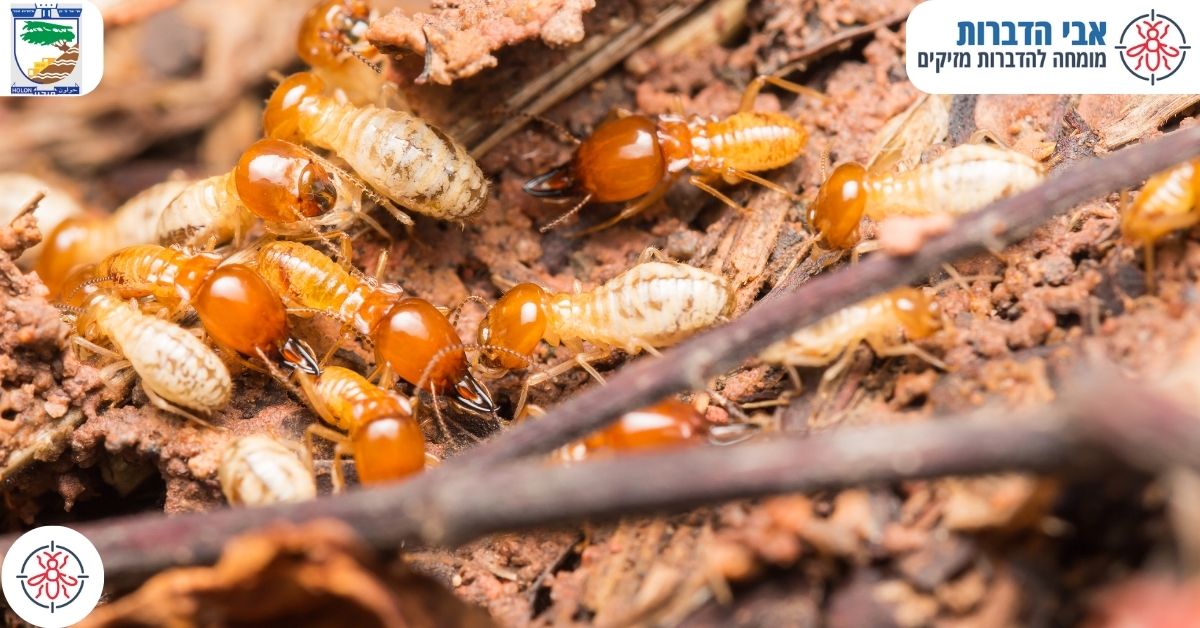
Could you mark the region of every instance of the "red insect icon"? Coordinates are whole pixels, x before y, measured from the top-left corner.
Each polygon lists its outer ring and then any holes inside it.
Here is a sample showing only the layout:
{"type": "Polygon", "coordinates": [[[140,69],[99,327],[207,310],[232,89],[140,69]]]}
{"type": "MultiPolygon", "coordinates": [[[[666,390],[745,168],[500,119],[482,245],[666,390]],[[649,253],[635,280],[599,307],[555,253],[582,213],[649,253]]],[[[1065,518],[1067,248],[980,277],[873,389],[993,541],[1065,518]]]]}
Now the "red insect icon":
{"type": "Polygon", "coordinates": [[[1124,55],[1137,59],[1136,71],[1144,68],[1152,73],[1156,73],[1161,66],[1164,70],[1171,70],[1170,59],[1180,56],[1180,48],[1165,43],[1161,40],[1170,34],[1170,24],[1164,24],[1164,20],[1143,20],[1136,27],[1138,34],[1144,41],[1127,49],[1124,55]]]}
{"type": "Polygon", "coordinates": [[[61,597],[66,599],[70,599],[70,589],[79,584],[79,579],[62,572],[67,562],[61,550],[53,552],[47,550],[37,554],[37,562],[42,571],[29,577],[26,582],[27,587],[37,587],[35,596],[38,600],[53,601],[61,597]]]}

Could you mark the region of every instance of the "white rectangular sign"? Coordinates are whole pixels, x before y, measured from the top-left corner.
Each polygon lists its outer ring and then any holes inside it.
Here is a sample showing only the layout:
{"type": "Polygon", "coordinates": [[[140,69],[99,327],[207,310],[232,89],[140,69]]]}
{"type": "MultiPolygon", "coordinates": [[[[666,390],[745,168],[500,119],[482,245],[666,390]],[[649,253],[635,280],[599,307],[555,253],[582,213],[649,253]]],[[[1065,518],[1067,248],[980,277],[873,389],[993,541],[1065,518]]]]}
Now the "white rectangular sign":
{"type": "Polygon", "coordinates": [[[914,8],[907,22],[906,68],[910,79],[923,92],[947,94],[1200,94],[1200,50],[1193,50],[1193,40],[1200,39],[1200,0],[1169,0],[1145,2],[1118,0],[1006,0],[999,2],[977,0],[928,0],[914,8]]]}

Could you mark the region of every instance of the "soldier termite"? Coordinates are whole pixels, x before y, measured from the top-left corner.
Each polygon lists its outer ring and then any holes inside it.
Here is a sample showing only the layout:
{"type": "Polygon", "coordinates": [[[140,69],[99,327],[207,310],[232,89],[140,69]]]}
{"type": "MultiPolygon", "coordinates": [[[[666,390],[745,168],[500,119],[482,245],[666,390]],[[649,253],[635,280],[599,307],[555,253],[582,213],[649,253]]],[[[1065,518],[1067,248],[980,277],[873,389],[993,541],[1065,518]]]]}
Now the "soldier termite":
{"type": "Polygon", "coordinates": [[[190,184],[186,181],[166,181],[150,187],[123,204],[112,215],[100,217],[72,217],[63,221],[45,238],[44,249],[36,266],[36,272],[49,289],[51,299],[59,294],[62,282],[72,270],[81,265],[97,262],[112,252],[127,246],[157,241],[156,227],[163,211],[180,192],[190,184]]]}
{"type": "Polygon", "coordinates": [[[1148,179],[1133,203],[1122,212],[1121,229],[1124,239],[1143,246],[1147,281],[1152,290],[1156,242],[1172,232],[1192,227],[1200,221],[1200,158],[1179,164],[1148,179]]]}
{"type": "Polygon", "coordinates": [[[691,444],[701,441],[705,433],[703,417],[691,404],[672,398],[648,407],[626,413],[610,425],[580,440],[564,446],[557,451],[557,458],[565,462],[576,462],[607,453],[621,453],[643,450],[654,450],[691,444]]]}
{"type": "MultiPolygon", "coordinates": [[[[95,291],[87,297],[76,317],[77,343],[103,355],[126,360],[140,378],[144,389],[151,402],[157,407],[207,425],[199,415],[209,415],[225,406],[230,398],[232,386],[229,371],[219,357],[195,335],[174,323],[142,312],[135,305],[101,291],[95,291]],[[116,351],[110,351],[92,342],[101,339],[109,340],[116,351]]],[[[104,368],[112,373],[101,377],[106,380],[125,364],[116,362],[104,368]]]]}
{"type": "Polygon", "coordinates": [[[171,312],[188,305],[195,310],[210,337],[220,346],[242,355],[269,360],[280,360],[284,366],[317,373],[317,361],[305,343],[291,335],[284,306],[270,286],[250,268],[241,264],[230,264],[218,267],[221,258],[211,254],[189,254],[156,245],[140,245],[117,251],[97,264],[87,283],[107,290],[124,298],[152,297],[171,312]]]}
{"type": "Polygon", "coordinates": [[[951,149],[930,163],[899,174],[884,174],[869,171],[858,163],[848,163],[838,166],[821,187],[807,214],[809,224],[822,246],[833,249],[850,249],[861,243],[860,225],[863,215],[875,220],[898,215],[919,216],[941,214],[956,216],[973,211],[993,201],[1033,187],[1043,179],[1043,169],[1035,160],[1015,151],[983,144],[965,144],[951,149]]]}
{"type": "Polygon", "coordinates": [[[302,390],[313,408],[325,422],[345,432],[341,433],[320,425],[311,425],[304,435],[310,452],[314,435],[336,442],[333,471],[335,491],[344,487],[341,457],[352,454],[360,481],[365,484],[393,481],[423,470],[426,460],[424,436],[413,415],[413,407],[406,398],[375,385],[353,371],[332,365],[315,378],[298,372],[302,390]]]}
{"type": "Polygon", "coordinates": [[[944,324],[937,301],[916,288],[900,288],[850,306],[795,332],[787,339],[770,346],[759,357],[767,363],[806,367],[829,367],[824,376],[825,382],[834,379],[845,367],[857,347],[864,342],[880,357],[904,355],[914,355],[944,369],[941,362],[912,343],[930,336],[942,328],[944,324]]]}
{"type": "Polygon", "coordinates": [[[435,395],[447,395],[458,405],[470,411],[491,414],[495,407],[487,390],[470,372],[462,343],[446,315],[424,299],[403,296],[403,291],[393,284],[382,284],[350,273],[319,251],[300,243],[277,241],[260,246],[255,267],[269,285],[289,304],[299,310],[320,313],[331,317],[373,341],[379,364],[413,385],[420,386],[435,395]]]}
{"type": "Polygon", "coordinates": [[[270,436],[255,434],[240,438],[229,444],[223,453],[218,472],[218,478],[223,492],[229,504],[239,506],[265,506],[270,504],[307,501],[316,498],[316,487],[312,472],[293,446],[270,436]]]}
{"type": "MultiPolygon", "coordinates": [[[[350,166],[356,174],[378,193],[407,209],[441,220],[455,221],[469,219],[484,210],[488,196],[488,182],[466,149],[439,130],[412,114],[369,106],[355,106],[324,95],[324,82],[314,74],[302,72],[286,78],[272,94],[264,114],[264,127],[269,137],[309,143],[333,152],[350,166]]],[[[396,211],[396,218],[411,225],[411,220],[396,211]]]]}
{"type": "Polygon", "coordinates": [[[480,326],[478,338],[483,347],[480,358],[485,366],[495,369],[511,369],[524,367],[541,339],[553,345],[564,344],[576,353],[575,359],[526,378],[518,408],[522,405],[529,387],[549,380],[578,364],[600,381],[605,380],[587,363],[617,348],[632,354],[672,345],[697,332],[721,322],[731,313],[733,301],[731,288],[723,277],[685,264],[659,261],[645,261],[591,290],[573,293],[556,293],[531,283],[517,284],[491,307],[480,326]],[[585,353],[583,345],[585,341],[597,346],[597,350],[585,353]]]}
{"type": "Polygon", "coordinates": [[[694,173],[689,179],[691,183],[735,209],[742,210],[741,206],[713,186],[718,182],[751,181],[791,197],[793,193],[754,173],[781,168],[800,157],[809,136],[801,124],[785,114],[752,111],[755,95],[768,83],[802,94],[815,94],[814,90],[771,76],[761,76],[752,81],[744,93],[739,111],[728,118],[673,115],[661,115],[655,119],[640,115],[628,115],[603,123],[585,140],[580,143],[572,160],[526,182],[524,190],[533,196],[554,198],[575,197],[580,199],[573,208],[541,229],[547,232],[590,202],[605,203],[629,202],[618,215],[582,233],[603,229],[642,211],[663,197],[672,184],[689,169],[694,173]]]}

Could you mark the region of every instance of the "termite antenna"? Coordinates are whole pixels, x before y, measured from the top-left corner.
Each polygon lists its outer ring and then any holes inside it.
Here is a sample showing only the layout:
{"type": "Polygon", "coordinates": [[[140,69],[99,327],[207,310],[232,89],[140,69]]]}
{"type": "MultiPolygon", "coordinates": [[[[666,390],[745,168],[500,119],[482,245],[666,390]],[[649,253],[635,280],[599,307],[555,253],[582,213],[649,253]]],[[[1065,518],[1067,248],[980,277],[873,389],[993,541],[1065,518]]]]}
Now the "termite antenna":
{"type": "Polygon", "coordinates": [[[342,51],[352,56],[374,71],[377,74],[382,74],[382,70],[383,64],[372,62],[351,46],[334,35],[326,31],[321,31],[321,38],[337,47],[342,51]]]}
{"type": "Polygon", "coordinates": [[[539,228],[539,233],[546,233],[561,224],[566,220],[578,213],[582,208],[590,202],[593,195],[589,193],[582,198],[572,209],[564,213],[553,220],[549,223],[539,228]]]}
{"type": "Polygon", "coordinates": [[[564,125],[541,115],[527,112],[518,112],[514,115],[533,121],[537,122],[553,131],[559,140],[568,143],[578,146],[582,144],[582,140],[573,133],[564,125]]]}

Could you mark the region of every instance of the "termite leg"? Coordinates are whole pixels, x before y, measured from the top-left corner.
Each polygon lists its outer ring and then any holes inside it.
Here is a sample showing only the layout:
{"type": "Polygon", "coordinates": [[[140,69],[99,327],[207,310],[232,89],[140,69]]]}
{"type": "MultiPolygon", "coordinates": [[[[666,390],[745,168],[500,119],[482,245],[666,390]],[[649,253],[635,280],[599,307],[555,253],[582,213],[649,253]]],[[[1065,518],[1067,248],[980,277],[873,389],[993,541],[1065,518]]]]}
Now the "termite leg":
{"type": "Polygon", "coordinates": [[[967,143],[972,144],[983,144],[991,142],[1003,148],[1011,149],[1010,145],[1001,140],[999,136],[993,131],[989,129],[977,129],[968,138],[967,143]]]}
{"type": "Polygon", "coordinates": [[[731,168],[727,168],[726,173],[734,177],[755,183],[785,196],[796,202],[802,202],[801,197],[797,194],[788,190],[781,185],[750,172],[731,168]]]}
{"type": "Polygon", "coordinates": [[[771,75],[760,75],[749,83],[743,94],[738,113],[753,111],[755,98],[764,86],[768,83],[799,95],[811,97],[823,102],[827,101],[828,97],[818,90],[771,75]]]}
{"type": "Polygon", "coordinates": [[[662,250],[652,246],[648,247],[640,253],[637,262],[639,264],[649,261],[656,261],[666,263],[674,263],[675,261],[668,257],[662,250]]]}
{"type": "Polygon", "coordinates": [[[600,359],[609,354],[601,349],[592,352],[578,353],[571,359],[554,366],[547,370],[532,374],[525,378],[518,401],[514,411],[514,417],[520,416],[528,397],[528,391],[533,386],[551,381],[559,376],[568,372],[577,366],[582,368],[603,385],[606,381],[600,373],[590,364],[590,360],[600,359]]]}
{"type": "Polygon", "coordinates": [[[209,422],[184,409],[169,402],[161,397],[143,382],[143,390],[152,404],[159,409],[166,412],[177,415],[194,422],[203,427],[211,429],[224,431],[226,428],[216,426],[209,422]]]}
{"type": "Polygon", "coordinates": [[[906,344],[894,347],[882,348],[871,347],[879,357],[900,357],[909,356],[916,357],[941,370],[949,372],[952,369],[942,361],[916,345],[911,343],[906,344]]]}
{"type": "Polygon", "coordinates": [[[869,253],[878,250],[880,247],[878,241],[872,240],[858,243],[851,251],[851,264],[857,264],[863,254],[869,253]]]}
{"type": "Polygon", "coordinates": [[[798,252],[793,255],[791,260],[788,265],[778,276],[775,283],[777,285],[786,279],[807,256],[814,247],[817,240],[817,236],[810,236],[800,244],[798,248],[798,252]]]}
{"type": "Polygon", "coordinates": [[[314,468],[313,459],[314,437],[318,437],[329,441],[335,444],[334,454],[331,463],[331,480],[333,484],[334,492],[340,492],[344,487],[345,483],[344,472],[342,468],[339,453],[345,451],[348,439],[346,435],[320,423],[314,423],[306,428],[304,434],[304,448],[307,453],[306,460],[310,468],[314,468]]]}
{"type": "Polygon", "coordinates": [[[72,342],[77,345],[101,356],[118,361],[124,361],[124,357],[116,352],[101,346],[81,336],[76,335],[72,337],[72,342]]]}
{"type": "Polygon", "coordinates": [[[749,213],[748,209],[732,200],[730,197],[721,192],[698,176],[694,175],[689,178],[689,183],[721,201],[725,204],[743,214],[749,213]]]}

